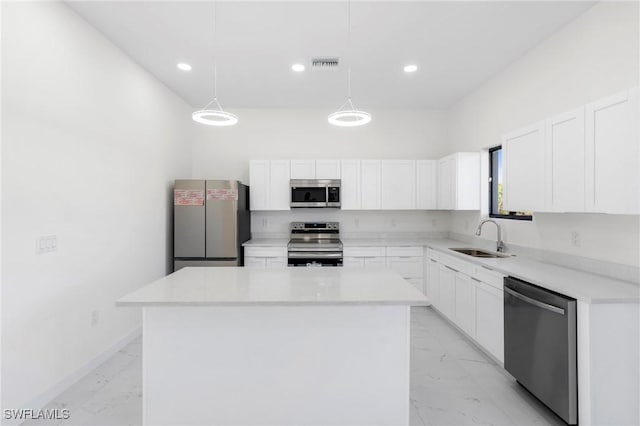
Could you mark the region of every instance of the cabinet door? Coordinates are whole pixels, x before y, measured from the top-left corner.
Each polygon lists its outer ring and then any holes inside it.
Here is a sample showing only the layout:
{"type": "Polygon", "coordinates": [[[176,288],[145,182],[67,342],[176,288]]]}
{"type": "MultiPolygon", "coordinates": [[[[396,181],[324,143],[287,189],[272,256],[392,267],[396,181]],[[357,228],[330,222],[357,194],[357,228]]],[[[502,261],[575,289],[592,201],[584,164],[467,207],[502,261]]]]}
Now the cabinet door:
{"type": "Polygon", "coordinates": [[[255,211],[260,210],[269,210],[269,181],[270,183],[269,172],[270,166],[268,160],[250,160],[250,209],[255,211]]]}
{"type": "Polygon", "coordinates": [[[455,309],[455,276],[457,271],[443,265],[439,265],[439,276],[438,280],[439,286],[439,304],[438,309],[448,318],[452,320],[454,319],[455,309]]]}
{"type": "Polygon", "coordinates": [[[363,268],[364,266],[364,258],[360,257],[355,257],[345,256],[343,259],[343,267],[359,268],[363,268]]]}
{"type": "Polygon", "coordinates": [[[470,277],[461,273],[457,273],[455,276],[455,317],[454,322],[471,337],[475,337],[475,287],[470,277]]]}
{"type": "Polygon", "coordinates": [[[315,175],[317,179],[341,179],[341,164],[339,160],[316,160],[315,165],[315,175]]]}
{"type": "Polygon", "coordinates": [[[453,167],[454,171],[453,187],[452,192],[454,197],[453,208],[457,210],[480,210],[480,152],[462,152],[456,154],[453,167]]]}
{"type": "Polygon", "coordinates": [[[476,339],[480,345],[488,351],[501,362],[504,362],[504,327],[503,316],[504,310],[503,291],[497,289],[484,283],[477,283],[476,288],[476,339]]]}
{"type": "Polygon", "coordinates": [[[341,210],[356,210],[361,208],[361,183],[360,160],[341,160],[341,210]]]}
{"type": "Polygon", "coordinates": [[[422,257],[397,257],[387,257],[387,266],[391,269],[398,273],[404,278],[422,278],[423,274],[423,261],[422,257]]]}
{"type": "Polygon", "coordinates": [[[244,267],[249,268],[253,268],[262,269],[266,267],[266,258],[261,257],[257,257],[245,256],[244,261],[244,267]]]}
{"type": "Polygon", "coordinates": [[[415,209],[416,201],[416,187],[415,164],[415,160],[382,160],[381,165],[381,208],[387,210],[404,210],[415,209]]]}
{"type": "Polygon", "coordinates": [[[377,256],[379,257],[365,257],[364,260],[364,266],[369,267],[386,267],[386,257],[381,257],[377,256]]]}
{"type": "Polygon", "coordinates": [[[455,208],[454,203],[455,196],[454,191],[454,171],[455,173],[454,165],[455,159],[451,156],[438,160],[437,203],[437,208],[443,210],[451,210],[455,208]]]}
{"type": "Polygon", "coordinates": [[[316,172],[315,167],[316,165],[315,160],[290,160],[290,179],[316,179],[316,172]]]}
{"type": "Polygon", "coordinates": [[[545,139],[545,210],[555,212],[583,212],[585,208],[585,143],[584,120],[584,107],[579,108],[559,115],[546,120],[545,139]]]}
{"type": "Polygon", "coordinates": [[[437,203],[437,161],[433,160],[416,160],[416,209],[431,210],[436,209],[437,203]]]}
{"type": "Polygon", "coordinates": [[[427,272],[426,291],[426,295],[430,300],[433,306],[440,309],[439,286],[439,264],[434,260],[429,258],[427,261],[427,272]]]}
{"type": "Polygon", "coordinates": [[[507,211],[544,211],[544,121],[504,136],[502,145],[503,157],[503,180],[504,184],[503,193],[503,203],[507,211]]]}
{"type": "Polygon", "coordinates": [[[272,160],[270,163],[269,190],[269,194],[270,210],[290,210],[290,164],[288,160],[272,160]]]}
{"type": "Polygon", "coordinates": [[[638,108],[638,88],[586,105],[586,211],[619,214],[640,214],[640,154],[638,108]]]}
{"type": "Polygon", "coordinates": [[[285,268],[289,265],[288,264],[287,258],[283,257],[269,257],[271,258],[266,258],[266,268],[275,269],[285,268]]]}
{"type": "Polygon", "coordinates": [[[381,171],[381,164],[380,160],[362,160],[360,165],[361,169],[361,208],[365,210],[373,210],[381,208],[380,197],[381,171]]]}

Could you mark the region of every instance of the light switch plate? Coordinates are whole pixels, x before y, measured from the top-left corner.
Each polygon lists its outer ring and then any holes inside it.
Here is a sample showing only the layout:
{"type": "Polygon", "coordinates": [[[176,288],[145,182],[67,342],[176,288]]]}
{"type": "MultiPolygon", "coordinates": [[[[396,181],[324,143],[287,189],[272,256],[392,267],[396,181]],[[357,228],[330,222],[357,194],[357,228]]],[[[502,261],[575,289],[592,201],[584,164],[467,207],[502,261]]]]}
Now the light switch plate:
{"type": "Polygon", "coordinates": [[[41,254],[56,251],[57,249],[57,235],[44,235],[46,236],[41,236],[37,239],[36,244],[36,253],[41,254]]]}

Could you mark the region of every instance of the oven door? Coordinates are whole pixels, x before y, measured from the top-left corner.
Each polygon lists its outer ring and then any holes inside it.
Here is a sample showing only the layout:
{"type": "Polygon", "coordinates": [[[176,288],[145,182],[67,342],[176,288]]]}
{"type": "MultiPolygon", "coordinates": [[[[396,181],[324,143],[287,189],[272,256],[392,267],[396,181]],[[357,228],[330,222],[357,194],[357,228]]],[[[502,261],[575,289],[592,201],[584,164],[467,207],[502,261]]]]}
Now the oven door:
{"type": "Polygon", "coordinates": [[[338,267],[343,266],[343,252],[314,252],[307,251],[303,252],[288,252],[288,267],[338,267]]]}

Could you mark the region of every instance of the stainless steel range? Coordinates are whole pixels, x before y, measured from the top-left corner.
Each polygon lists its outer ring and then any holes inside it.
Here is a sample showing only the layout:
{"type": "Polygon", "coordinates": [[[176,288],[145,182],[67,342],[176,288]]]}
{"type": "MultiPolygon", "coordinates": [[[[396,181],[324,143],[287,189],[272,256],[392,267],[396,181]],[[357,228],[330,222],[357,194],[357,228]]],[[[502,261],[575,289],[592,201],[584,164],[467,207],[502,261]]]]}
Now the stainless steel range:
{"type": "Polygon", "coordinates": [[[325,222],[321,223],[311,222],[291,222],[290,239],[288,246],[288,266],[295,267],[320,266],[318,267],[331,266],[335,267],[343,265],[343,245],[339,238],[339,222],[325,222]]]}

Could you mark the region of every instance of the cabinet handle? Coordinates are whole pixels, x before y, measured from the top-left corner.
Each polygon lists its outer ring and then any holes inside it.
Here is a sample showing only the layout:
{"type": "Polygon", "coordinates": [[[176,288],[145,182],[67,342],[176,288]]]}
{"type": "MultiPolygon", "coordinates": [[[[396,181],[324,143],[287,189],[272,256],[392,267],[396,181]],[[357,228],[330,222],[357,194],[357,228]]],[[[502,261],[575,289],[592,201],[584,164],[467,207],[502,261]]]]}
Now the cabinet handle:
{"type": "Polygon", "coordinates": [[[470,277],[472,280],[477,282],[481,283],[482,281],[474,277],[470,277]]]}
{"type": "Polygon", "coordinates": [[[444,265],[446,268],[451,270],[457,273],[458,271],[459,273],[459,271],[449,266],[445,265],[444,265]]]}
{"type": "Polygon", "coordinates": [[[433,259],[430,258],[429,260],[434,263],[437,263],[437,261],[433,259]]]}

